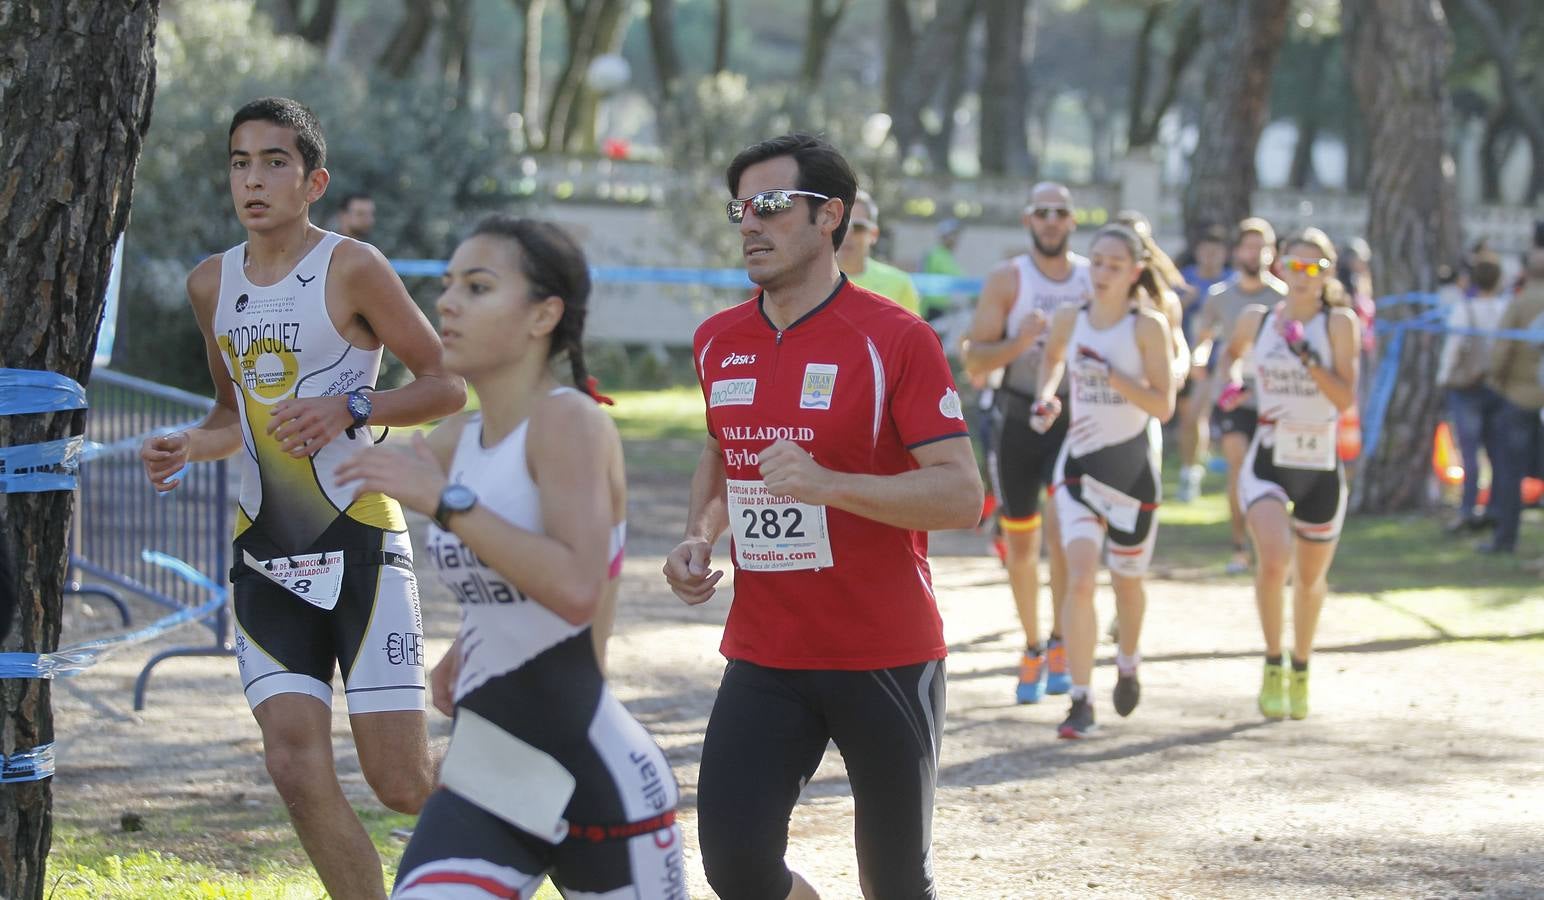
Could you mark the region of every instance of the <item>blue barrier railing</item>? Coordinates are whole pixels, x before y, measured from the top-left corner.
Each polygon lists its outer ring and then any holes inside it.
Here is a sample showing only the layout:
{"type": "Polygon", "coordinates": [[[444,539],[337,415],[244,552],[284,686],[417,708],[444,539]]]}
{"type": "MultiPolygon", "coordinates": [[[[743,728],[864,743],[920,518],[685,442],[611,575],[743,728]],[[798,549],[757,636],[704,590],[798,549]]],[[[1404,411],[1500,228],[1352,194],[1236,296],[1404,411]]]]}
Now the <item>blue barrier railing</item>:
{"type": "MultiPolygon", "coordinates": [[[[593,266],[590,270],[592,281],[598,284],[615,283],[642,284],[691,285],[723,289],[746,290],[755,288],[742,269],[723,269],[655,267],[593,266]]],[[[979,294],[983,284],[983,279],[913,272],[911,277],[919,292],[926,295],[937,295],[954,293],[979,294]]],[[[421,259],[401,259],[389,261],[400,277],[439,277],[445,272],[446,261],[421,259]]]]}

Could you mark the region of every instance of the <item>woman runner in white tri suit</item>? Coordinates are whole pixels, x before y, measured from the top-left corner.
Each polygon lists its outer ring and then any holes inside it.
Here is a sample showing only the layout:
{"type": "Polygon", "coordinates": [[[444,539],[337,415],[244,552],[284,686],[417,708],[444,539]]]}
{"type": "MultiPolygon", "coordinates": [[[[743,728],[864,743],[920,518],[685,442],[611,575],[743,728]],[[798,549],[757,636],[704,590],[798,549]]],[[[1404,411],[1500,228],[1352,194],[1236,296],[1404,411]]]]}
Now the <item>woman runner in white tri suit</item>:
{"type": "Polygon", "coordinates": [[[1168,319],[1157,307],[1164,289],[1150,266],[1148,244],[1130,227],[1114,223],[1099,230],[1090,246],[1092,297],[1086,305],[1063,307],[1054,317],[1042,362],[1039,398],[1032,412],[1031,427],[1044,430],[1062,411],[1054,392],[1066,371],[1072,380],[1069,432],[1054,472],[1053,489],[1069,571],[1064,616],[1072,682],[1071,707],[1057,734],[1064,739],[1084,738],[1096,729],[1090,686],[1097,635],[1094,596],[1101,549],[1105,549],[1120,620],[1115,710],[1124,717],[1136,708],[1140,693],[1137,678],[1138,647],[1145,604],[1144,578],[1153,554],[1160,489],[1161,432],[1157,424],[1174,413],[1173,345],[1168,319]]]}
{"type": "Polygon", "coordinates": [[[365,490],[380,490],[433,519],[425,554],[460,604],[464,618],[456,642],[431,675],[435,707],[456,717],[449,750],[398,871],[393,897],[410,900],[532,896],[548,875],[566,898],[685,898],[681,835],[675,823],[678,789],[663,753],[605,685],[595,624],[611,621],[625,533],[625,481],[620,440],[584,369],[581,340],[590,284],[584,253],[564,232],[551,224],[496,216],[482,222],[454,251],[437,305],[447,366],[475,387],[483,409],[451,418],[408,450],[373,448],[358,453],[338,471],[365,490]],[[578,389],[558,386],[548,361],[565,354],[578,389]]]}
{"type": "MultiPolygon", "coordinates": [[[[1274,308],[1247,306],[1238,318],[1222,364],[1230,366],[1234,359],[1253,360],[1260,422],[1240,469],[1238,493],[1257,555],[1254,589],[1267,653],[1258,705],[1265,717],[1302,719],[1308,715],[1308,661],[1319,616],[1327,593],[1327,573],[1337,546],[1346,508],[1346,482],[1337,451],[1336,431],[1340,414],[1356,402],[1359,371],[1359,323],[1335,274],[1336,248],[1323,231],[1311,227],[1287,237],[1280,272],[1289,292],[1274,308]],[[1293,641],[1290,671],[1282,654],[1284,586],[1293,563],[1293,641]]],[[[1227,410],[1241,402],[1241,387],[1228,386],[1218,404],[1227,410]]]]}

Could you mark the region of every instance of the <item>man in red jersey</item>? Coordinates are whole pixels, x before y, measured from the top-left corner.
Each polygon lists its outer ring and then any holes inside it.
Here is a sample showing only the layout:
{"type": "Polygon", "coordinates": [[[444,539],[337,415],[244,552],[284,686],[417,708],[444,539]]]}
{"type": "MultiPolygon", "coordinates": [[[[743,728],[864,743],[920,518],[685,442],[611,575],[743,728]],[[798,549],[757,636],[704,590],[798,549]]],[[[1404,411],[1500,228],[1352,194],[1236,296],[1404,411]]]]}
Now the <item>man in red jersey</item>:
{"type": "Polygon", "coordinates": [[[724,572],[711,569],[711,547],[727,528],[732,532],[735,596],[720,649],[729,662],[708,724],[698,778],[699,838],[709,885],[725,898],[814,898],[818,894],[784,864],[789,815],[832,740],[844,756],[856,806],[856,840],[862,890],[869,897],[934,897],[929,834],[944,705],[944,641],[926,557],[926,531],[974,526],[981,507],[982,489],[959,398],[940,343],[927,323],[843,277],[836,260],[856,190],[856,178],[843,156],[820,138],[792,133],[742,150],[727,170],[729,219],[739,226],[748,276],[762,289],[750,300],[714,316],[697,329],[693,348],[707,407],[708,439],[693,479],[686,537],[668,556],[663,572],[675,593],[690,605],[711,599],[724,572]]]}

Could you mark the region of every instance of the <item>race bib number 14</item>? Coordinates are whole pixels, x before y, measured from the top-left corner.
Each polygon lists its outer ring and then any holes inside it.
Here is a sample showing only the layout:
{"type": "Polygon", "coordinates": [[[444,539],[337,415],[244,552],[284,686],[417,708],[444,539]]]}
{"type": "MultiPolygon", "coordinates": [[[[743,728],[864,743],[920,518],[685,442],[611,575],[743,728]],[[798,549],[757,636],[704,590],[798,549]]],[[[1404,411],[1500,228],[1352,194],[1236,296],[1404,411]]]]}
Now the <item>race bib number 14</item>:
{"type": "Polygon", "coordinates": [[[825,568],[833,564],[824,506],[799,503],[790,498],[773,495],[760,480],[727,480],[728,508],[737,564],[742,570],[775,572],[825,568]]]}
{"type": "Polygon", "coordinates": [[[1337,465],[1336,422],[1301,422],[1284,419],[1276,423],[1274,439],[1273,462],[1277,467],[1323,471],[1335,471],[1337,465]]]}

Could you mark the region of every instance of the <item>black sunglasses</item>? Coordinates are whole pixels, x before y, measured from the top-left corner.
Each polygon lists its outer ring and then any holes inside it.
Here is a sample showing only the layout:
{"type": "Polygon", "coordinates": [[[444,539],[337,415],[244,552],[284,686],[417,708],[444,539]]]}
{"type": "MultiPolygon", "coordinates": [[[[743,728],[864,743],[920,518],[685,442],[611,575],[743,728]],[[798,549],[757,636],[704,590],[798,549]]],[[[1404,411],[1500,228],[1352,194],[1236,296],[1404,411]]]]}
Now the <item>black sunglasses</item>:
{"type": "Polygon", "coordinates": [[[765,218],[785,211],[793,207],[795,196],[807,196],[824,201],[832,199],[826,195],[808,191],[775,189],[761,192],[748,198],[730,200],[726,205],[726,214],[731,223],[737,224],[743,221],[747,207],[760,218],[765,218]]]}

